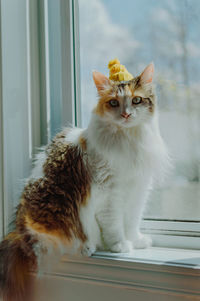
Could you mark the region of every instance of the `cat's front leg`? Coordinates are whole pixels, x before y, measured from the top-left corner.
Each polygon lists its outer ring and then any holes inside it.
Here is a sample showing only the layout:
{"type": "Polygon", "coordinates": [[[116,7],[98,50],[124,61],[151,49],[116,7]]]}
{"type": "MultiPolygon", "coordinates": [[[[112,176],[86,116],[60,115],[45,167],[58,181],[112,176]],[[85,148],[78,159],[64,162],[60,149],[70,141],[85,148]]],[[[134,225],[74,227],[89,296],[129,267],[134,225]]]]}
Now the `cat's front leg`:
{"type": "Polygon", "coordinates": [[[127,253],[132,252],[132,242],[126,239],[125,237],[123,223],[123,217],[122,213],[120,209],[117,205],[113,206],[111,203],[107,206],[97,214],[97,219],[102,232],[102,236],[106,249],[108,249],[113,252],[122,253],[127,253]]]}
{"type": "Polygon", "coordinates": [[[132,247],[132,242],[127,240],[121,240],[111,245],[109,249],[111,249],[109,250],[115,253],[128,253],[132,252],[133,248],[132,247]]]}
{"type": "Polygon", "coordinates": [[[150,247],[152,244],[152,240],[150,236],[142,233],[140,231],[141,222],[143,214],[145,203],[146,200],[149,192],[148,189],[144,190],[144,188],[139,186],[139,183],[138,185],[134,187],[133,192],[132,190],[131,195],[127,200],[126,206],[124,208],[124,219],[125,235],[127,239],[132,241],[133,248],[136,249],[141,249],[150,247]]]}
{"type": "Polygon", "coordinates": [[[80,210],[80,218],[83,228],[85,234],[87,238],[81,248],[81,254],[84,256],[90,256],[95,252],[97,248],[101,243],[101,239],[100,230],[95,217],[95,204],[93,199],[90,199],[87,205],[81,207],[80,210]]]}

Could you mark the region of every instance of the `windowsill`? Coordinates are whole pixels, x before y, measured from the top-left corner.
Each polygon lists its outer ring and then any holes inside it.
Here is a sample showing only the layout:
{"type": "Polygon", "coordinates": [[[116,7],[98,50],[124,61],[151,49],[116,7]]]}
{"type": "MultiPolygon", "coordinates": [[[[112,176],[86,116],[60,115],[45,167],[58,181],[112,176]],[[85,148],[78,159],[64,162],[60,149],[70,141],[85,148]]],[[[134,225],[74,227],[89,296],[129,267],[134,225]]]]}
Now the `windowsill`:
{"type": "Polygon", "coordinates": [[[97,252],[90,258],[63,256],[62,260],[54,271],[48,275],[58,280],[65,279],[66,282],[70,283],[75,281],[86,285],[110,287],[120,289],[133,290],[137,294],[151,294],[160,300],[159,296],[163,295],[173,296],[175,300],[181,300],[178,298],[189,298],[194,297],[194,299],[199,298],[200,294],[200,252],[193,250],[174,249],[164,248],[157,248],[153,247],[145,250],[135,250],[133,255],[123,254],[119,254],[104,252],[97,252]]]}
{"type": "Polygon", "coordinates": [[[103,259],[108,259],[132,262],[152,264],[170,266],[178,266],[191,269],[200,269],[200,252],[196,250],[179,249],[171,248],[159,248],[153,247],[151,248],[134,250],[133,254],[121,254],[106,252],[98,252],[93,255],[94,258],[103,259]]]}

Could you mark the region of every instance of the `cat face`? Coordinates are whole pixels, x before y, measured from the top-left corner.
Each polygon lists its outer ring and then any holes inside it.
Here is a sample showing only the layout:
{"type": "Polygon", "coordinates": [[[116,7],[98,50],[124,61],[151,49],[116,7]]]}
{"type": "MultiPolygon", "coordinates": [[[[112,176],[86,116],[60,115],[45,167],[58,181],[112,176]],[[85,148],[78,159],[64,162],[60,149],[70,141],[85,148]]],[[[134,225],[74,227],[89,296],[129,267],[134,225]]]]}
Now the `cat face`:
{"type": "Polygon", "coordinates": [[[105,76],[98,72],[93,72],[93,78],[98,91],[99,99],[98,103],[95,109],[94,108],[94,113],[98,115],[102,118],[121,127],[132,127],[149,121],[152,117],[154,112],[155,106],[155,96],[153,92],[152,82],[153,78],[154,68],[153,64],[149,64],[144,70],[141,75],[129,81],[119,82],[114,81],[110,80],[105,76]]]}

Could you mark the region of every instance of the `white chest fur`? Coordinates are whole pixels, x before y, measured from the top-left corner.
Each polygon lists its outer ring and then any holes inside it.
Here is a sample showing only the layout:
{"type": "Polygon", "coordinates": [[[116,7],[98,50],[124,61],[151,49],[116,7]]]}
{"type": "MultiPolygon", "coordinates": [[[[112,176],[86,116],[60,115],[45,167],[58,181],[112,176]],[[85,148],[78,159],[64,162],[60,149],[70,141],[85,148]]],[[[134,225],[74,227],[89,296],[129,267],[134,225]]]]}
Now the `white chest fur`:
{"type": "Polygon", "coordinates": [[[166,160],[167,152],[159,131],[156,118],[150,123],[129,129],[120,130],[94,119],[85,134],[88,141],[88,150],[93,161],[92,164],[96,164],[97,170],[100,166],[101,173],[104,168],[106,171],[105,176],[110,169],[110,174],[114,176],[118,183],[149,176],[153,176],[163,169],[163,164],[166,160]]]}

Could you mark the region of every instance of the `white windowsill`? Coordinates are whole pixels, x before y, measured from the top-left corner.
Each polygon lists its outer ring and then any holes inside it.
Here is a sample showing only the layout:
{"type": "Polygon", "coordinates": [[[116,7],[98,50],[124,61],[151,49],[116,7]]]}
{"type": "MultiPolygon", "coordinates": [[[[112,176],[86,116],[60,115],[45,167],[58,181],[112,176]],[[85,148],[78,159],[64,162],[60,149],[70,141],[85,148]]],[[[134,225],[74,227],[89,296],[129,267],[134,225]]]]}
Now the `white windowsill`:
{"type": "Polygon", "coordinates": [[[178,266],[193,269],[200,269],[200,251],[194,250],[183,249],[167,248],[159,248],[153,247],[146,249],[140,249],[134,250],[133,254],[121,254],[105,252],[99,252],[95,253],[94,258],[104,259],[108,259],[124,261],[153,264],[159,265],[174,266],[178,266]]]}
{"type": "MultiPolygon", "coordinates": [[[[69,288],[73,283],[79,285],[93,287],[106,287],[116,291],[116,296],[115,300],[118,300],[117,295],[118,291],[124,290],[128,293],[132,292],[131,296],[143,296],[147,294],[153,298],[152,300],[167,300],[166,296],[170,297],[170,300],[184,300],[190,298],[190,300],[200,300],[200,252],[195,250],[190,250],[163,248],[157,248],[153,247],[145,250],[135,250],[132,255],[124,254],[119,254],[104,252],[97,252],[90,258],[63,256],[62,260],[57,267],[52,273],[48,273],[48,277],[55,279],[59,282],[64,281],[69,288]]],[[[101,300],[99,295],[95,297],[96,301],[101,300]]],[[[138,297],[133,300],[144,300],[138,297]]]]}

